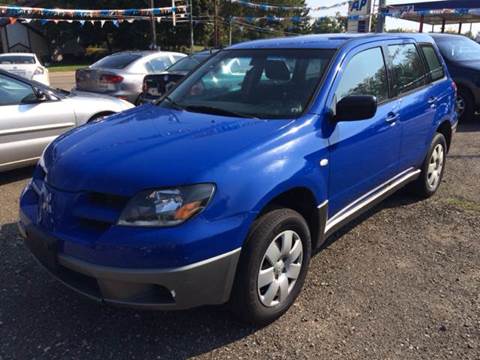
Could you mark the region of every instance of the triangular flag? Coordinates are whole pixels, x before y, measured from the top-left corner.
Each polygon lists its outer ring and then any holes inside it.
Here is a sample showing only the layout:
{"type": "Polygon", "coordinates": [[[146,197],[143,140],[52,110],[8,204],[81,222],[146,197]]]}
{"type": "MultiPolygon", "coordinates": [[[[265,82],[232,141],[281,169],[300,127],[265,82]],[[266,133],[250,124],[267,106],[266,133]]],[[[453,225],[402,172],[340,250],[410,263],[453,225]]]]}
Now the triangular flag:
{"type": "Polygon", "coordinates": [[[105,20],[101,20],[100,22],[101,24],[102,29],[106,21],[105,20]]]}
{"type": "Polygon", "coordinates": [[[83,26],[85,25],[85,20],[81,20],[79,21],[82,27],[83,26]]]}
{"type": "Polygon", "coordinates": [[[12,25],[16,23],[17,21],[17,19],[12,17],[10,17],[9,20],[9,24],[12,25]]]}
{"type": "Polygon", "coordinates": [[[128,19],[127,21],[128,23],[132,23],[136,20],[134,19],[128,19]]]}
{"type": "Polygon", "coordinates": [[[93,26],[95,23],[95,21],[94,20],[90,20],[90,22],[93,26]]]}
{"type": "Polygon", "coordinates": [[[33,20],[29,18],[22,20],[26,23],[29,23],[33,20]]]}
{"type": "Polygon", "coordinates": [[[158,23],[161,23],[161,17],[157,17],[156,19],[158,23]]]}

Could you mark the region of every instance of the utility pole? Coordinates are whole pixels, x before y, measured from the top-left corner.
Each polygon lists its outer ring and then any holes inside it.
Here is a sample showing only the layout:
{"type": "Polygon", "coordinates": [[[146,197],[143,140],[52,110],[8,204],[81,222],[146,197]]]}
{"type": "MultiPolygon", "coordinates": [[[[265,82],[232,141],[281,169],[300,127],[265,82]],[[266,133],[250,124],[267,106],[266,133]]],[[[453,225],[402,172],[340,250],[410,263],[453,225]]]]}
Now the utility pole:
{"type": "Polygon", "coordinates": [[[214,0],[214,46],[215,48],[219,48],[219,33],[218,14],[218,0],[214,0]]]}
{"type": "Polygon", "coordinates": [[[152,50],[157,49],[157,43],[156,24],[156,20],[153,13],[154,4],[154,0],[150,0],[150,7],[152,10],[150,15],[151,25],[151,34],[152,42],[151,46],[152,50]]]}
{"type": "Polygon", "coordinates": [[[379,4],[377,14],[377,19],[376,32],[379,33],[380,33],[384,32],[385,28],[385,16],[382,12],[383,8],[384,10],[386,6],[386,0],[379,0],[379,4]]]}
{"type": "Polygon", "coordinates": [[[194,51],[194,33],[193,14],[193,0],[189,0],[190,26],[190,51],[192,55],[194,51]]]}

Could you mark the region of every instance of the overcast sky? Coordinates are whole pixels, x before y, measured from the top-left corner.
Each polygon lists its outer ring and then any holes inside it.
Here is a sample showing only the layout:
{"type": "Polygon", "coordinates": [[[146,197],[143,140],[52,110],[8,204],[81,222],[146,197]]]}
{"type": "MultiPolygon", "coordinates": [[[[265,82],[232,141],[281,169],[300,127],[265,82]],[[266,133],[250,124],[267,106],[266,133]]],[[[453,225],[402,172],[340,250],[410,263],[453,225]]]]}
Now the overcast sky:
{"type": "MultiPolygon", "coordinates": [[[[386,25],[387,29],[398,28],[403,28],[415,30],[418,30],[419,26],[418,23],[396,19],[391,18],[387,18],[386,25]]],[[[326,11],[314,12],[309,13],[313,16],[327,16],[334,15],[338,11],[344,15],[346,15],[348,11],[348,6],[343,6],[343,7],[326,11]]],[[[343,2],[342,0],[307,0],[307,4],[311,7],[320,6],[325,6],[343,2]]],[[[390,5],[402,3],[423,2],[426,2],[430,0],[387,0],[387,5],[390,5]]],[[[475,33],[480,31],[480,24],[475,24],[473,27],[473,32],[475,33]]],[[[463,24],[463,32],[468,32],[471,26],[463,24]]],[[[447,26],[447,28],[451,28],[453,30],[457,30],[459,26],[447,26]]],[[[424,31],[431,31],[431,26],[426,26],[424,31]]],[[[440,31],[440,26],[436,26],[435,29],[436,33],[440,31]]],[[[373,0],[377,3],[378,3],[378,0],[373,0]]]]}

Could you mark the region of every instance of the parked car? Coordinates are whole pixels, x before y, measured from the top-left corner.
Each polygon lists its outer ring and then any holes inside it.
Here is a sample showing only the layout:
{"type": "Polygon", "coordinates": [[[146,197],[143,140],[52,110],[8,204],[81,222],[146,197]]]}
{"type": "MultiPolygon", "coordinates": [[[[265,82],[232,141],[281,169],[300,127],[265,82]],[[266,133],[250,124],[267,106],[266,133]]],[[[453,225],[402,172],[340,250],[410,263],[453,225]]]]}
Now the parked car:
{"type": "Polygon", "coordinates": [[[36,54],[30,53],[5,53],[0,55],[0,69],[22,77],[27,79],[36,81],[48,86],[50,85],[48,69],[41,64],[36,54]]]}
{"type": "Polygon", "coordinates": [[[460,118],[461,121],[468,121],[473,119],[475,113],[480,107],[480,44],[462,35],[442,34],[431,34],[438,46],[442,55],[446,62],[448,69],[458,88],[457,105],[460,118]]]}
{"type": "Polygon", "coordinates": [[[281,316],[292,304],[302,289],[311,255],[332,233],[407,183],[419,196],[430,197],[438,190],[445,170],[446,155],[456,126],[455,87],[431,37],[424,34],[333,35],[329,34],[248,42],[227,48],[201,66],[180,83],[158,106],[145,105],[93,125],[76,130],[53,142],[46,150],[31,182],[20,197],[20,228],[28,248],[51,273],[76,291],[111,304],[156,309],[183,309],[201,305],[229,303],[234,312],[243,320],[263,325],[281,316]],[[225,75],[226,65],[234,62],[246,67],[225,75]]]}
{"type": "Polygon", "coordinates": [[[159,100],[164,94],[170,90],[179,82],[193,70],[209,58],[218,52],[218,50],[206,50],[201,52],[191,55],[180,60],[168,68],[164,71],[159,73],[146,75],[143,81],[142,91],[137,104],[140,105],[146,103],[153,103],[159,100]]]}
{"type": "Polygon", "coordinates": [[[76,89],[86,91],[111,95],[128,101],[132,103],[136,103],[142,90],[143,80],[147,74],[160,72],[187,55],[173,52],[145,51],[129,51],[127,52],[119,52],[104,58],[85,69],[80,69],[76,71],[76,89]]]}
{"type": "Polygon", "coordinates": [[[33,164],[38,161],[43,150],[51,141],[64,132],[75,127],[111,114],[131,108],[131,104],[122,100],[104,96],[85,93],[70,93],[60,90],[55,90],[44,85],[0,70],[0,172],[33,164]]]}

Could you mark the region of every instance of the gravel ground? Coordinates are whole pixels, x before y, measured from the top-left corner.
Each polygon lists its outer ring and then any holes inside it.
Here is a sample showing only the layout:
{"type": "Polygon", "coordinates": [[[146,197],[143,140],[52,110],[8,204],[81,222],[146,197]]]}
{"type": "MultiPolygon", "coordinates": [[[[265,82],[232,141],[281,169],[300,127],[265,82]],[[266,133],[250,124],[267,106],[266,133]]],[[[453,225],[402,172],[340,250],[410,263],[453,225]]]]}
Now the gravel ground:
{"type": "Polygon", "coordinates": [[[246,327],[234,322],[222,307],[208,307],[182,312],[139,312],[102,306],[89,302],[51,279],[31,258],[24,247],[16,229],[18,197],[32,170],[28,169],[0,175],[0,359],[180,359],[194,357],[201,359],[280,359],[284,358],[363,359],[480,359],[480,123],[459,128],[449,157],[446,175],[439,193],[427,201],[417,201],[404,192],[398,193],[333,237],[329,244],[313,258],[303,293],[289,312],[278,321],[265,328],[246,327]]]}

